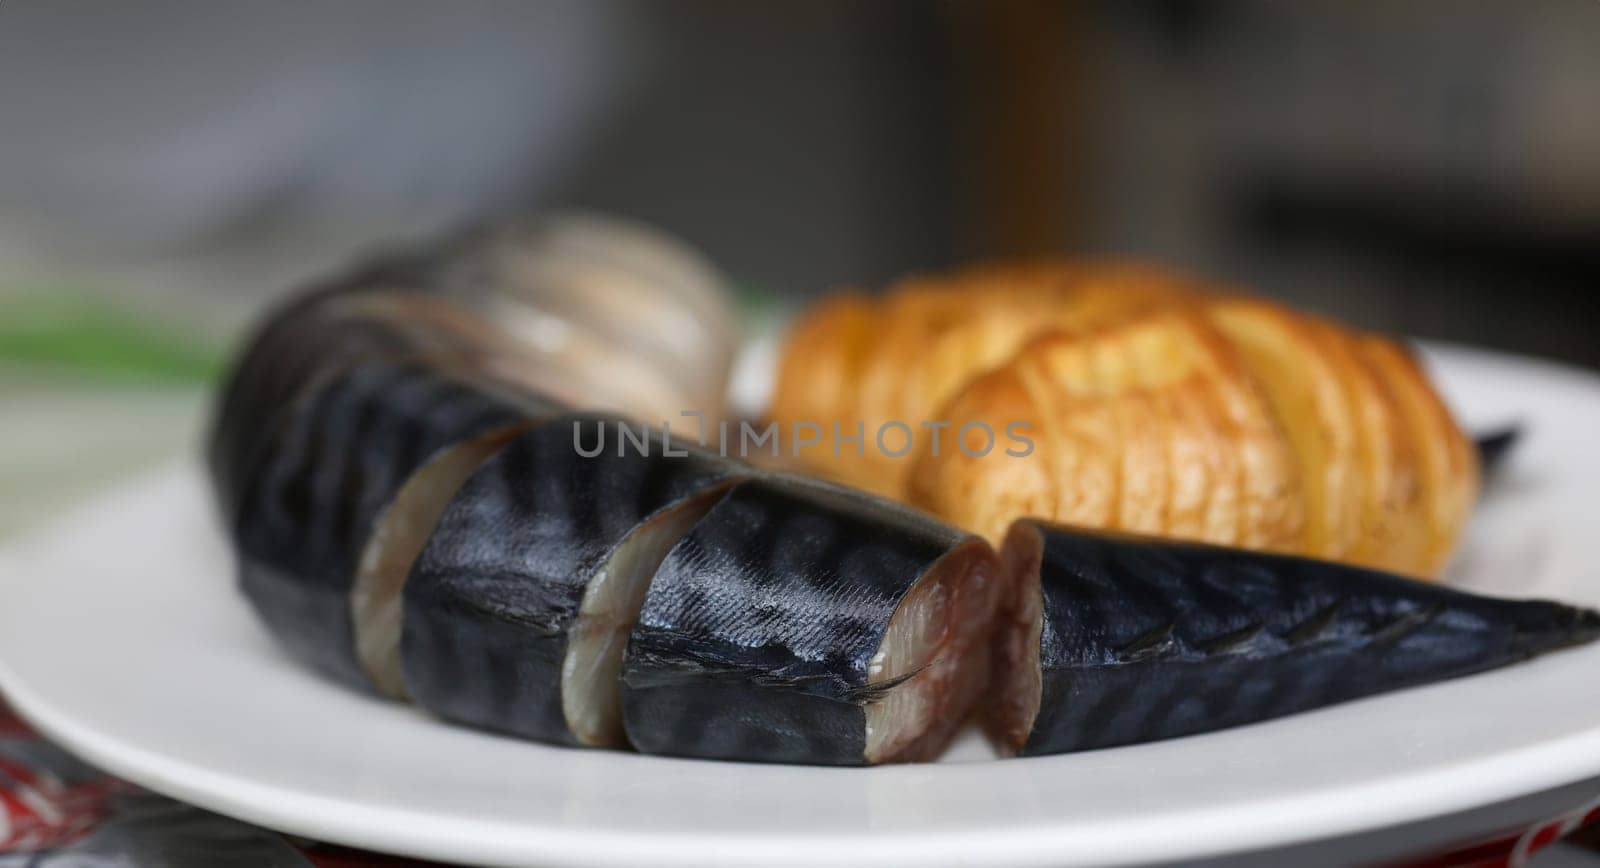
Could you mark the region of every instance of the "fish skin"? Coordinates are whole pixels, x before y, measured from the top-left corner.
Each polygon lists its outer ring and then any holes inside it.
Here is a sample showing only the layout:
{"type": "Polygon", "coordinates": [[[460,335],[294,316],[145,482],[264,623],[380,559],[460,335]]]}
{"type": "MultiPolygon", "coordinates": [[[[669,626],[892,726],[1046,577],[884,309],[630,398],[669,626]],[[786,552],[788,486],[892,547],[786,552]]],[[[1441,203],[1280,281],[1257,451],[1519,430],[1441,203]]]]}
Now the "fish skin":
{"type": "Polygon", "coordinates": [[[372,689],[355,655],[350,595],[361,554],[379,516],[413,472],[440,450],[489,430],[525,422],[524,412],[468,384],[422,365],[368,360],[341,371],[287,411],[260,444],[262,459],[244,490],[233,527],[241,587],[267,626],[289,653],[336,680],[366,690],[372,689]]]}
{"type": "Polygon", "coordinates": [[[219,399],[213,409],[206,452],[220,506],[229,520],[234,516],[246,469],[251,467],[260,433],[310,380],[339,358],[354,359],[403,356],[411,352],[411,341],[397,330],[379,327],[349,329],[349,323],[331,320],[324,315],[332,302],[378,291],[425,293],[432,277],[425,256],[405,249],[370,258],[285,300],[265,315],[224,380],[219,399]]]}
{"type": "Polygon", "coordinates": [[[331,296],[327,293],[316,293],[295,302],[272,319],[228,377],[213,414],[207,454],[217,502],[227,520],[235,518],[251,468],[257,466],[268,431],[282,424],[282,418],[293,403],[317,378],[330,375],[340,367],[342,360],[405,356],[407,344],[399,333],[384,329],[349,329],[348,324],[331,322],[322,316],[322,302],[331,296]]]}
{"type": "MultiPolygon", "coordinates": [[[[493,294],[479,268],[468,267],[482,257],[469,257],[471,233],[460,233],[437,243],[382,251],[286,300],[263,317],[262,325],[249,337],[213,408],[207,454],[219,506],[230,521],[235,517],[246,474],[261,458],[262,432],[273,425],[294,400],[319,379],[350,365],[377,360],[439,359],[441,345],[450,343],[446,336],[401,328],[393,321],[371,317],[339,316],[339,305],[364,297],[389,296],[401,301],[408,296],[451,301],[471,315],[483,317],[493,294]]],[[[474,347],[460,346],[454,354],[467,360],[478,352],[474,347]]],[[[539,396],[528,396],[530,403],[537,403],[539,396]]]]}
{"type": "Polygon", "coordinates": [[[1475,595],[1368,569],[1316,560],[1110,534],[1089,534],[1033,523],[1043,530],[1041,670],[1041,707],[1022,753],[1030,755],[1094,749],[1175,737],[1247,724],[1375,694],[1486,670],[1600,637],[1600,613],[1545,601],[1504,600],[1475,595]]]}
{"type": "Polygon", "coordinates": [[[865,763],[865,704],[889,685],[869,685],[869,666],[899,601],[934,563],[966,539],[966,535],[925,515],[857,491],[793,477],[769,476],[734,487],[672,550],[656,574],[623,660],[623,712],[628,739],[644,753],[749,761],[857,765],[865,763]]]}
{"type": "Polygon", "coordinates": [[[563,713],[561,683],[569,630],[578,613],[589,581],[625,536],[655,515],[752,471],[742,463],[693,449],[684,457],[663,457],[656,439],[647,458],[629,445],[626,456],[616,453],[616,417],[575,413],[541,424],[512,442],[469,479],[450,504],[406,581],[401,653],[407,691],[419,705],[448,720],[543,741],[576,745],[563,713]],[[574,447],[574,425],[583,425],[582,444],[593,445],[596,425],[608,427],[608,441],[600,456],[582,457],[574,447]]]}
{"type": "Polygon", "coordinates": [[[1516,423],[1473,436],[1473,444],[1478,458],[1481,475],[1486,479],[1494,476],[1505,463],[1523,436],[1523,425],[1516,423]]]}
{"type": "Polygon", "coordinates": [[[237,517],[238,501],[254,472],[271,456],[278,430],[290,423],[299,405],[326,383],[361,365],[386,364],[425,367],[470,385],[491,398],[522,408],[528,415],[544,417],[556,415],[565,409],[555,399],[490,373],[494,351],[477,346],[464,336],[429,323],[429,317],[454,310],[418,295],[369,293],[359,308],[350,303],[353,293],[326,296],[323,303],[291,314],[286,321],[293,327],[289,336],[258,349],[231,386],[214,429],[212,455],[214,488],[220,508],[230,522],[237,517]]]}

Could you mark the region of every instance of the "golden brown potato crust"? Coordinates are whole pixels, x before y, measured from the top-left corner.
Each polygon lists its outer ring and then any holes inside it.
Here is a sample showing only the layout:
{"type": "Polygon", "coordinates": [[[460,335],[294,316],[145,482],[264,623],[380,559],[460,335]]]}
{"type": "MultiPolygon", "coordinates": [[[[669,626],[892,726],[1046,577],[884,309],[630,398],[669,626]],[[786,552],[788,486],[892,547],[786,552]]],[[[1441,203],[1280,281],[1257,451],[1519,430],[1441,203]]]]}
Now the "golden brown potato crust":
{"type": "MultiPolygon", "coordinates": [[[[799,461],[826,476],[912,503],[998,541],[1018,516],[1351,561],[1419,576],[1435,576],[1447,560],[1475,499],[1478,473],[1471,447],[1414,358],[1401,345],[1256,299],[1223,293],[1164,271],[1136,265],[1086,263],[974,268],[947,276],[907,278],[879,299],[850,293],[824,301],[799,321],[784,348],[771,415],[787,432],[797,422],[818,425],[822,441],[802,451],[799,461]],[[910,453],[894,458],[875,447],[874,433],[893,420],[916,432],[910,453]],[[1020,443],[1002,436],[1015,423],[1034,448],[1022,457],[1005,453],[1020,443]],[[866,445],[834,444],[834,424],[846,438],[863,431],[866,445]],[[984,422],[1000,441],[973,430],[961,431],[967,422],[984,422]],[[921,422],[948,422],[936,442],[921,422]]],[[[899,448],[904,432],[894,432],[888,446],[899,448]]]]}
{"type": "Polygon", "coordinates": [[[976,267],[947,276],[906,278],[878,299],[849,293],[826,300],[804,316],[792,331],[782,354],[770,416],[788,432],[795,421],[820,424],[822,441],[802,456],[819,472],[884,495],[901,497],[913,462],[910,456],[895,459],[873,448],[870,440],[884,422],[903,421],[915,430],[976,375],[1005,363],[1028,340],[1046,331],[1084,332],[1183,302],[1195,292],[1175,276],[1137,264],[1028,265],[976,267]],[[866,448],[845,442],[834,456],[834,423],[846,438],[864,430],[869,441],[866,448]]]}

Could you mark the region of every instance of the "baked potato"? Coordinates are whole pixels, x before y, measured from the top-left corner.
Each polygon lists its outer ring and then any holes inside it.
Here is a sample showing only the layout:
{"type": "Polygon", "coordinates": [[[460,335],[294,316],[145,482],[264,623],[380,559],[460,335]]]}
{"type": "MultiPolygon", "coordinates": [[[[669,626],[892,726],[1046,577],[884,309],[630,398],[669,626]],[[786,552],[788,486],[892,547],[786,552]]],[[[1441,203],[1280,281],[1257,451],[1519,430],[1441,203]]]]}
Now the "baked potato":
{"type": "Polygon", "coordinates": [[[973,269],[948,277],[905,280],[879,300],[853,293],[826,301],[798,323],[784,349],[771,416],[783,426],[805,421],[823,429],[821,443],[797,456],[802,464],[825,476],[903,500],[998,541],[1012,520],[1031,515],[1065,523],[1308,555],[1431,578],[1444,567],[1474,501],[1479,475],[1471,445],[1409,351],[1393,341],[1152,268],[1114,263],[973,269]],[[915,436],[898,431],[884,450],[874,432],[896,420],[915,436]],[[863,441],[838,450],[834,436],[859,434],[863,441]]]}

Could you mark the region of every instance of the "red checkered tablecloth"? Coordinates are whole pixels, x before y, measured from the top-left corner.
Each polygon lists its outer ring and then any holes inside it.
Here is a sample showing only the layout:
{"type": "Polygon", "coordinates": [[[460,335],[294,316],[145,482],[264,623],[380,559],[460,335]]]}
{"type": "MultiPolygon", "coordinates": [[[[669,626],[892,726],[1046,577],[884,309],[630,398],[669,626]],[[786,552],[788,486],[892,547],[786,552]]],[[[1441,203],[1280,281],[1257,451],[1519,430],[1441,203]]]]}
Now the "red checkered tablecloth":
{"type": "Polygon", "coordinates": [[[399,868],[429,864],[300,841],[152,793],[91,767],[37,735],[0,701],[0,868],[103,868],[134,866],[281,868],[295,866],[399,868]]]}

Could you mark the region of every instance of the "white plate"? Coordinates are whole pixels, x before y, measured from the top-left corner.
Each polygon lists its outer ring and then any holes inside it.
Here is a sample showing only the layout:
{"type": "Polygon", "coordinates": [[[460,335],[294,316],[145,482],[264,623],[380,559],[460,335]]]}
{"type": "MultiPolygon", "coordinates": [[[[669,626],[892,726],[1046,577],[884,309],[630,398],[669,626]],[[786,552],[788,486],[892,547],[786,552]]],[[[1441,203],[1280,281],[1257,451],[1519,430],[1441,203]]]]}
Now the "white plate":
{"type": "MultiPolygon", "coordinates": [[[[310,676],[280,655],[232,589],[231,569],[198,472],[185,465],[117,492],[0,559],[0,689],[41,730],[95,763],[158,791],[274,828],[337,843],[461,862],[688,866],[856,864],[886,866],[1101,864],[1196,856],[1307,840],[1439,815],[1600,774],[1600,646],[1564,652],[1517,667],[1217,734],[1076,755],[996,762],[971,740],[944,764],[861,770],[700,762],[551,748],[448,727],[407,708],[355,695],[310,676]]],[[[1512,469],[1480,511],[1458,580],[1476,588],[1600,603],[1600,535],[1595,498],[1600,489],[1600,379],[1568,369],[1474,352],[1439,352],[1442,374],[1465,419],[1478,425],[1519,418],[1530,426],[1512,469]]]]}

